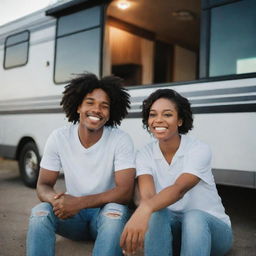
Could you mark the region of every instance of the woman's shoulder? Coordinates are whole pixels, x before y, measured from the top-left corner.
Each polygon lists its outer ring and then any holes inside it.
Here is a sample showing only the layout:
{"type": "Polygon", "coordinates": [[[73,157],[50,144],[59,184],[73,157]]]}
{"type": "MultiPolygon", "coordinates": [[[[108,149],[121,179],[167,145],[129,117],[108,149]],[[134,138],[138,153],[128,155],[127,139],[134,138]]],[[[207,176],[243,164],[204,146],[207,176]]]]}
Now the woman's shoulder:
{"type": "Polygon", "coordinates": [[[186,144],[184,152],[184,156],[185,155],[187,159],[193,159],[192,161],[200,160],[205,161],[211,161],[212,153],[210,146],[210,145],[199,139],[193,136],[186,136],[186,144]]]}
{"type": "Polygon", "coordinates": [[[137,156],[145,156],[152,157],[154,153],[157,142],[158,141],[152,141],[148,143],[143,146],[137,150],[137,156]]]}
{"type": "Polygon", "coordinates": [[[182,135],[184,140],[186,140],[186,147],[188,151],[194,150],[198,149],[196,150],[203,150],[201,151],[207,150],[205,151],[210,151],[210,145],[198,138],[190,135],[182,135]]]}

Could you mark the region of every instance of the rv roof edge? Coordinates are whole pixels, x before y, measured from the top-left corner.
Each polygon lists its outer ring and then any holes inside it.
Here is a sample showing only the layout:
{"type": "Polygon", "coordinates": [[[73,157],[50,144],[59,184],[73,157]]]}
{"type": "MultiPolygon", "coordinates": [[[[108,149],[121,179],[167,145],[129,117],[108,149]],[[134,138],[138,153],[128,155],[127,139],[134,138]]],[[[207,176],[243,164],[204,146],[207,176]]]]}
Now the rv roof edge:
{"type": "Polygon", "coordinates": [[[82,9],[110,2],[112,0],[73,0],[75,1],[70,1],[60,5],[47,9],[45,13],[48,16],[56,16],[65,15],[82,9]]]}

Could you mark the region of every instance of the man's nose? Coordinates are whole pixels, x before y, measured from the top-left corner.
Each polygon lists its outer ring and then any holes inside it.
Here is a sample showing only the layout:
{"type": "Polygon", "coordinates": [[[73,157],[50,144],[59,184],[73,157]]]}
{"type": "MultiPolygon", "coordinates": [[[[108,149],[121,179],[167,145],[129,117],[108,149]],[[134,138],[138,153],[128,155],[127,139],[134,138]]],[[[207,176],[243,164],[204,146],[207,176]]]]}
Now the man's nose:
{"type": "Polygon", "coordinates": [[[96,113],[100,113],[101,112],[101,108],[99,104],[95,104],[92,109],[92,111],[96,113]]]}

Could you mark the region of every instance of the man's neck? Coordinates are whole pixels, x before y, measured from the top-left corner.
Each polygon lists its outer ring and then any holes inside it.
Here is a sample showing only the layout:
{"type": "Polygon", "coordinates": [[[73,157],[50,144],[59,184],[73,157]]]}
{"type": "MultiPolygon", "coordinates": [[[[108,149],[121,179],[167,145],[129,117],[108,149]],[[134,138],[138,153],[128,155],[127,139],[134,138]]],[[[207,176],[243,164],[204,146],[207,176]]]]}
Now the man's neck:
{"type": "Polygon", "coordinates": [[[79,139],[82,145],[86,148],[88,148],[92,146],[98,142],[102,136],[104,128],[104,127],[98,130],[90,130],[84,127],[82,127],[79,123],[78,129],[78,133],[79,139]]]}

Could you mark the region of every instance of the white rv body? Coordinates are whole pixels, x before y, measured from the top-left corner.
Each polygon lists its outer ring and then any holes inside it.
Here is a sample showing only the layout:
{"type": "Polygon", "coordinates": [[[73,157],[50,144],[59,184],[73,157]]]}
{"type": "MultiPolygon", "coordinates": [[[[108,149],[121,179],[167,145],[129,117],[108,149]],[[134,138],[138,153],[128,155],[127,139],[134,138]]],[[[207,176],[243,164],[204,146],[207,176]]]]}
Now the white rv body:
{"type": "MultiPolygon", "coordinates": [[[[127,131],[133,139],[136,150],[153,138],[143,129],[140,114],[142,101],[151,93],[160,88],[170,88],[175,89],[191,101],[193,109],[203,109],[203,111],[196,111],[194,115],[194,128],[190,133],[209,144],[213,153],[213,160],[212,164],[217,182],[225,184],[256,188],[256,163],[255,159],[256,145],[256,136],[254,135],[256,127],[256,114],[255,110],[256,98],[256,76],[226,79],[214,79],[210,81],[201,80],[189,82],[169,83],[127,87],[131,96],[131,108],[128,116],[122,123],[121,128],[127,131]],[[238,106],[242,108],[251,104],[255,111],[232,110],[232,106],[238,106]],[[221,112],[221,108],[230,110],[221,112]],[[218,109],[213,111],[207,109],[218,109]]],[[[56,27],[57,21],[55,17],[45,15],[49,7],[0,27],[0,60],[4,62],[6,37],[24,31],[29,31],[29,50],[27,64],[18,67],[7,69],[2,65],[0,71],[0,156],[19,160],[22,147],[29,142],[33,142],[38,151],[38,155],[42,156],[46,139],[54,129],[68,124],[60,105],[63,90],[66,83],[56,84],[53,79],[56,47],[56,27]]]]}

